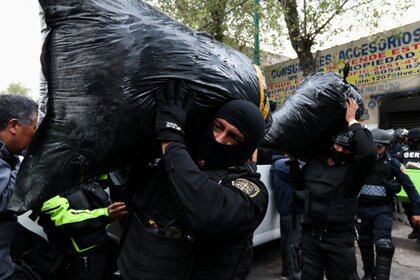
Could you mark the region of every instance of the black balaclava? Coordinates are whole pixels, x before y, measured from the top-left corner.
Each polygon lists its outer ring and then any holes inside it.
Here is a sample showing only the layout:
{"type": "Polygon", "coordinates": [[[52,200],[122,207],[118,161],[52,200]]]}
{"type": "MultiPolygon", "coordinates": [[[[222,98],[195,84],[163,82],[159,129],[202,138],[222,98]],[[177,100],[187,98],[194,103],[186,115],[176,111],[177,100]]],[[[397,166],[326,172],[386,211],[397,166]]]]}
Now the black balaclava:
{"type": "Polygon", "coordinates": [[[204,169],[215,169],[224,168],[241,165],[247,161],[251,156],[264,136],[265,126],[264,118],[258,108],[253,104],[244,100],[235,100],[227,103],[222,106],[215,115],[213,119],[220,118],[225,120],[235,127],[244,135],[245,139],[242,143],[235,145],[227,145],[218,143],[214,137],[213,132],[213,124],[212,122],[205,132],[198,148],[198,160],[205,160],[204,169]]]}
{"type": "Polygon", "coordinates": [[[333,160],[335,164],[339,164],[340,165],[345,164],[351,161],[354,157],[354,155],[352,154],[346,154],[336,151],[333,147],[331,150],[331,155],[330,155],[332,160],[333,160]]]}

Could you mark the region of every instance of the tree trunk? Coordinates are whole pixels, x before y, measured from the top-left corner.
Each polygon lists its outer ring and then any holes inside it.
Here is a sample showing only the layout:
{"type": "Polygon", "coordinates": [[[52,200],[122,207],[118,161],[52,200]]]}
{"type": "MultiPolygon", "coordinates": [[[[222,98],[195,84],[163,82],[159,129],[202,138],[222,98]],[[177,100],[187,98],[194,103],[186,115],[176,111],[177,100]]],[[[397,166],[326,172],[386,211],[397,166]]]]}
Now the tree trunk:
{"type": "Polygon", "coordinates": [[[313,44],[313,40],[307,40],[303,39],[298,42],[298,43],[300,47],[296,48],[294,47],[299,59],[300,65],[303,71],[303,75],[306,76],[309,74],[316,72],[316,62],[312,53],[311,50],[313,44]]]}
{"type": "Polygon", "coordinates": [[[296,0],[279,0],[279,1],[283,8],[283,12],[290,39],[292,46],[297,54],[303,71],[303,75],[305,76],[316,71],[316,63],[313,55],[311,51],[314,41],[309,37],[301,33],[300,23],[299,19],[299,15],[297,9],[297,4],[296,0]]]}
{"type": "Polygon", "coordinates": [[[218,42],[223,42],[224,38],[224,27],[223,25],[225,21],[226,14],[227,0],[218,0],[214,1],[211,2],[214,2],[209,5],[209,10],[212,21],[210,28],[210,32],[218,42]]]}

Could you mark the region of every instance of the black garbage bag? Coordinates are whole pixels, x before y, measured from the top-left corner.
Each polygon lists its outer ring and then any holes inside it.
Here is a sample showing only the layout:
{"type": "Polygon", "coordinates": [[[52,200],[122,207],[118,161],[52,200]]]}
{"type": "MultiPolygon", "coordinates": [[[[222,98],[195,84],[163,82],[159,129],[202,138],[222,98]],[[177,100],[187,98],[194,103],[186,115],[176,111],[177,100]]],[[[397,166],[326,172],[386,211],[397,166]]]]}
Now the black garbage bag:
{"type": "Polygon", "coordinates": [[[332,136],[346,128],[347,124],[345,120],[346,106],[346,101],[349,97],[355,99],[359,106],[356,116],[356,118],[360,118],[364,112],[364,108],[361,96],[353,86],[344,82],[341,77],[333,73],[316,73],[306,77],[297,88],[294,95],[287,100],[284,106],[273,114],[273,122],[270,129],[266,135],[264,146],[286,153],[303,158],[312,157],[328,148],[331,144],[331,140],[332,136]]]}
{"type": "Polygon", "coordinates": [[[218,42],[208,34],[195,31],[172,19],[142,1],[122,0],[39,0],[45,23],[45,39],[41,59],[45,82],[42,88],[40,105],[41,115],[45,115],[31,144],[17,179],[17,190],[14,202],[23,201],[22,208],[38,208],[44,200],[95,176],[133,164],[138,164],[153,155],[153,131],[156,108],[154,98],[155,93],[167,80],[179,80],[180,90],[194,96],[192,109],[187,117],[186,132],[190,137],[208,125],[211,117],[222,104],[234,99],[245,99],[257,105],[267,117],[268,109],[261,74],[246,56],[218,42]]]}

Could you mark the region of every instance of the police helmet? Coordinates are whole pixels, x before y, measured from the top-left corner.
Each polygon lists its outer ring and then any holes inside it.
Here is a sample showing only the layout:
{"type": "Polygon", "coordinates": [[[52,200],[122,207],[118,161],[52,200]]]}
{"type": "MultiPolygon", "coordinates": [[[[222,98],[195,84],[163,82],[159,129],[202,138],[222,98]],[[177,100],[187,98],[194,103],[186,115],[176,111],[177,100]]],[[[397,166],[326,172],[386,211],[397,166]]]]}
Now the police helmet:
{"type": "Polygon", "coordinates": [[[353,133],[350,131],[344,131],[339,133],[335,136],[334,137],[334,143],[339,145],[349,150],[352,150],[354,144],[353,133]]]}
{"type": "Polygon", "coordinates": [[[382,129],[372,129],[371,132],[373,137],[373,141],[377,144],[382,145],[388,145],[390,144],[393,137],[393,135],[389,133],[382,129]]]}
{"type": "Polygon", "coordinates": [[[406,129],[399,128],[401,129],[396,129],[394,132],[394,138],[397,139],[402,139],[407,136],[408,136],[409,131],[406,129]]]}

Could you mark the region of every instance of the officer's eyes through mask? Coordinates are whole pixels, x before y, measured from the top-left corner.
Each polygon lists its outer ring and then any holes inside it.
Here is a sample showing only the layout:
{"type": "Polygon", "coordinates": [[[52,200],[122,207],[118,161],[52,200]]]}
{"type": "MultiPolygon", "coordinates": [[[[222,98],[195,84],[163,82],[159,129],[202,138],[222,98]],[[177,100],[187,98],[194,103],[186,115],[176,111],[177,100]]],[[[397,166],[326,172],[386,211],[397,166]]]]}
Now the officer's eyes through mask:
{"type": "Polygon", "coordinates": [[[226,145],[218,143],[214,137],[213,130],[213,124],[211,124],[202,137],[198,151],[197,159],[205,162],[204,169],[211,169],[225,168],[244,164],[251,156],[258,144],[263,139],[265,125],[263,117],[258,108],[253,104],[247,101],[241,100],[235,100],[229,102],[222,106],[216,114],[214,118],[221,118],[239,130],[244,135],[244,141],[235,145],[226,145]]]}

